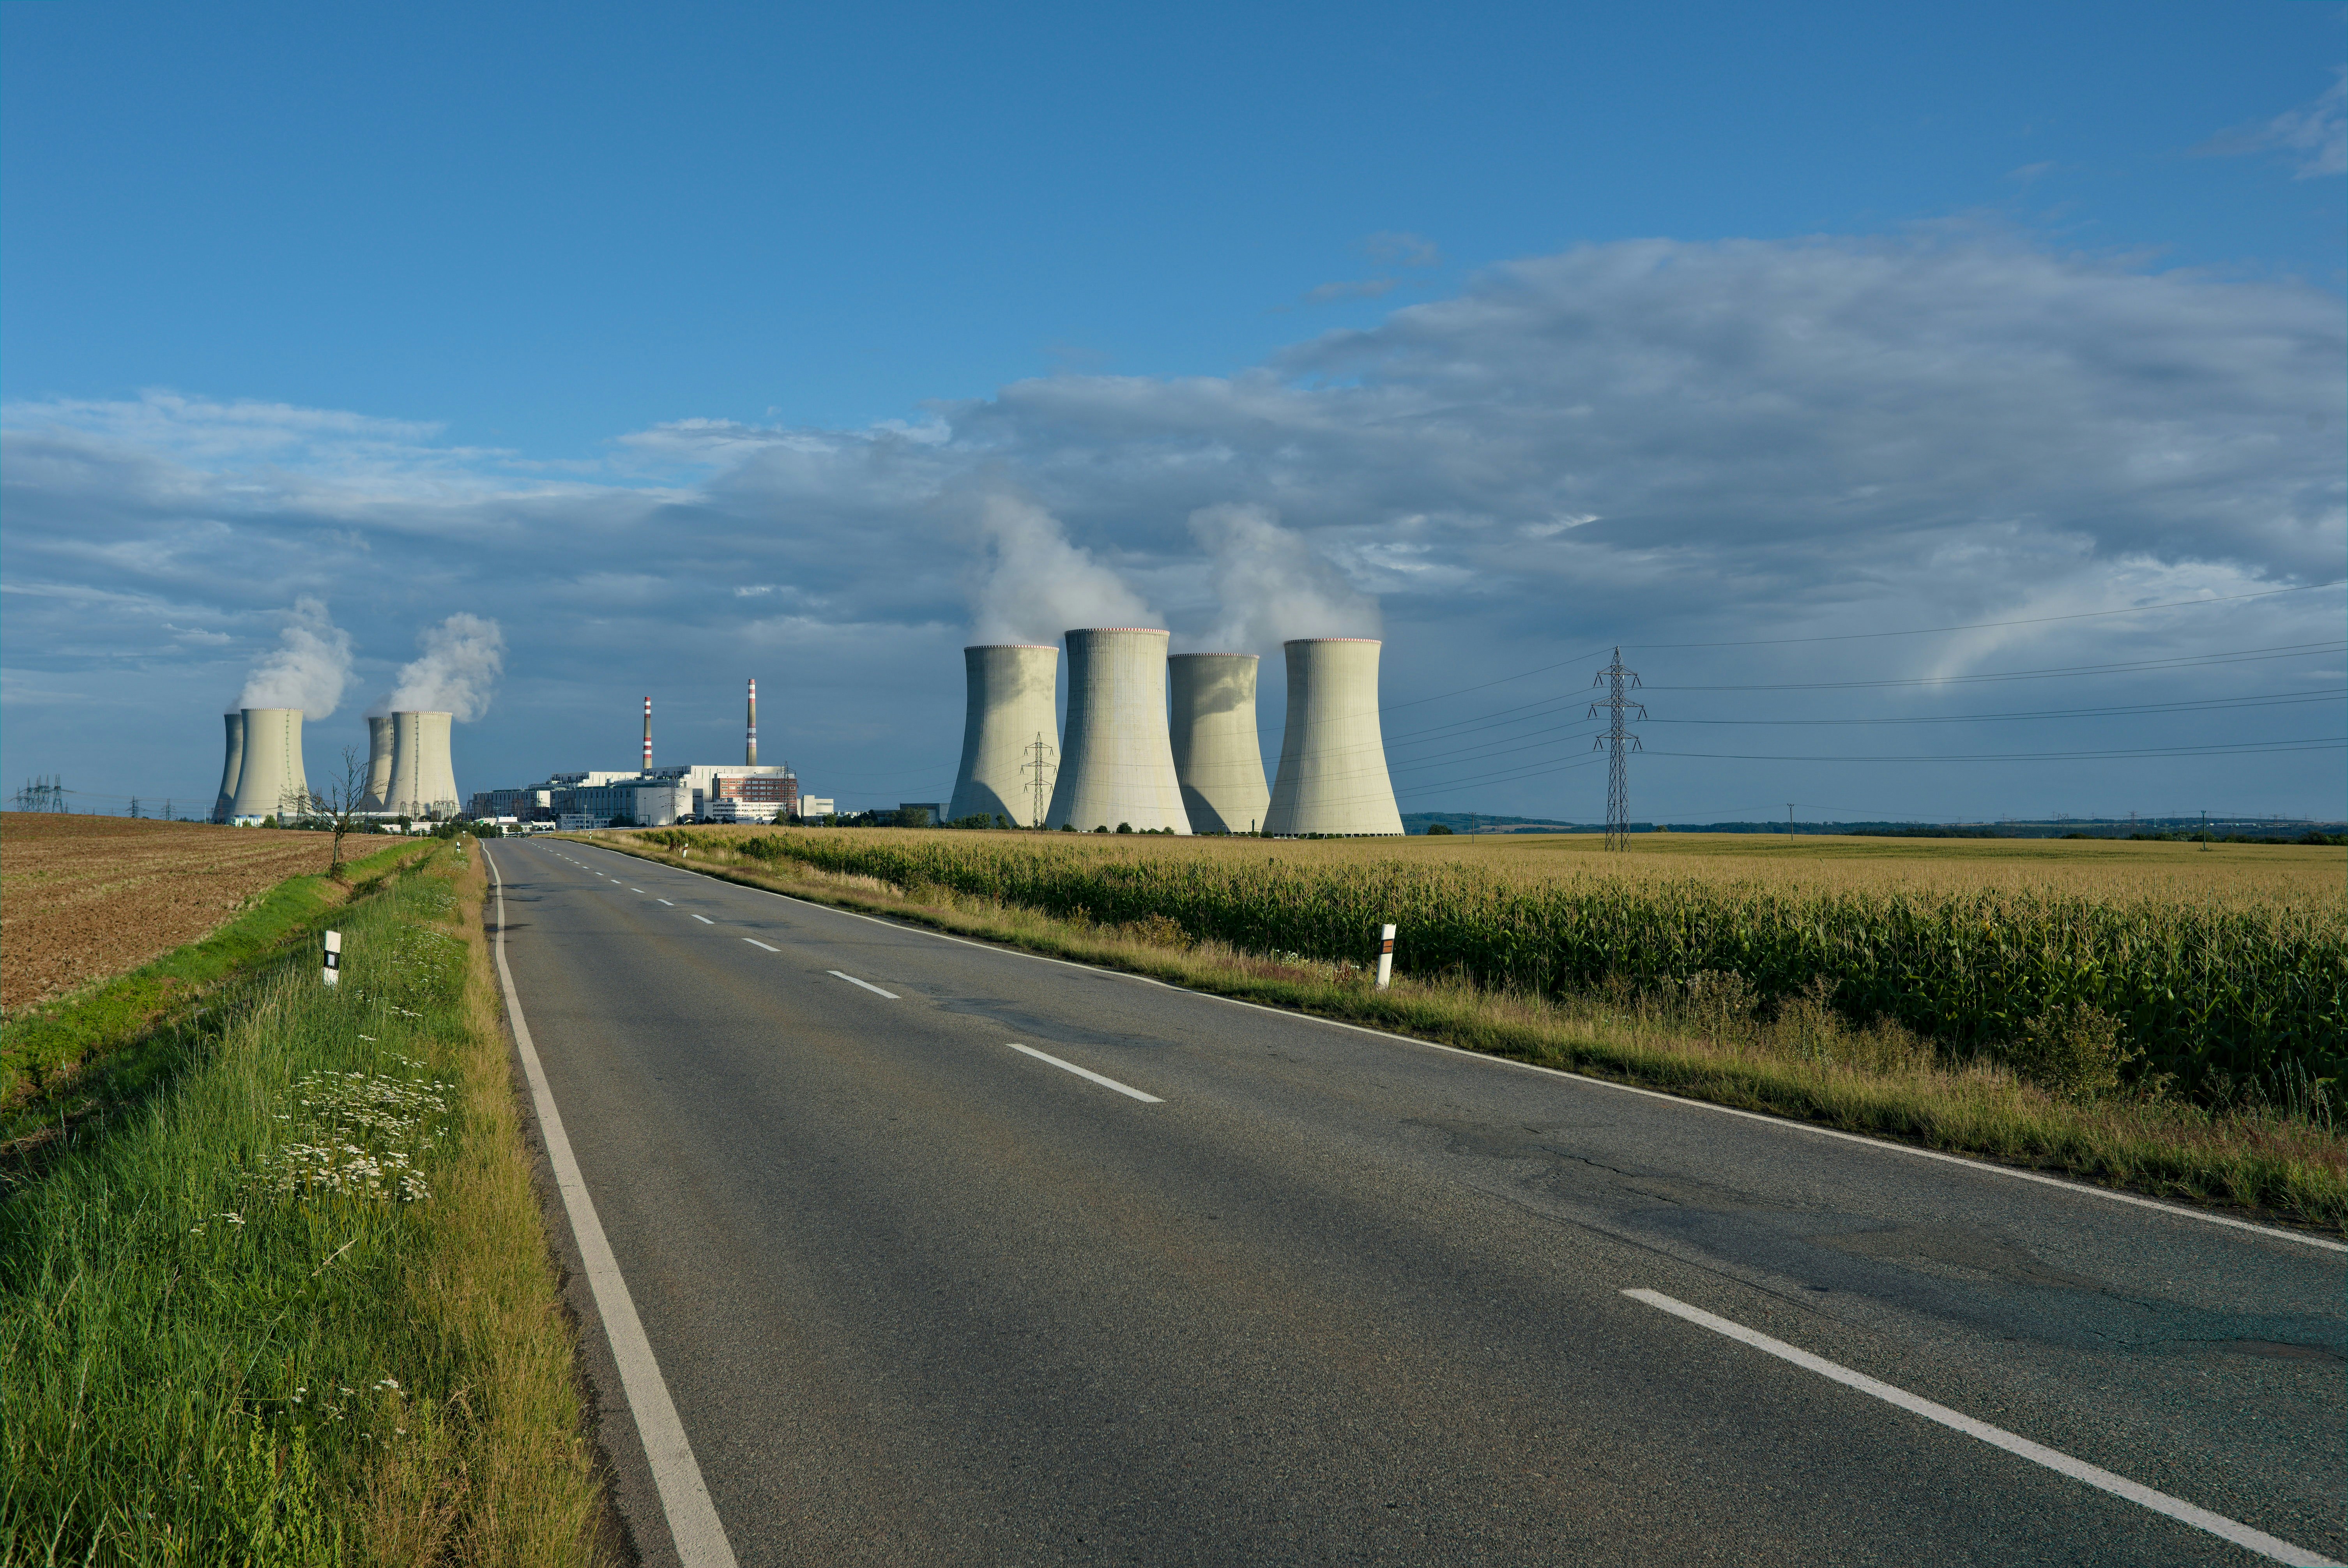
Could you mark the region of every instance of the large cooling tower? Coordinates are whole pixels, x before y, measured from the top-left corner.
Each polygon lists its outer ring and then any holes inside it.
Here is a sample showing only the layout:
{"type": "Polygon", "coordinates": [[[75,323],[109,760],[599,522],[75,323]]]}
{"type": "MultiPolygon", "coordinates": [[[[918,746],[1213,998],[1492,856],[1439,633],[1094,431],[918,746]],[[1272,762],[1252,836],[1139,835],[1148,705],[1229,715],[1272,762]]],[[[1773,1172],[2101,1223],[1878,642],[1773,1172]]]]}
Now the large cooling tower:
{"type": "Polygon", "coordinates": [[[1166,828],[1186,835],[1190,830],[1174,769],[1166,710],[1167,632],[1161,630],[1112,628],[1067,630],[1066,636],[1070,674],[1066,734],[1045,825],[1071,825],[1081,832],[1128,824],[1138,832],[1166,828]]]}
{"type": "Polygon", "coordinates": [[[223,715],[225,731],[225,753],[222,777],[211,819],[215,825],[229,822],[239,781],[242,756],[243,720],[242,712],[229,712],[223,715]]]}
{"type": "Polygon", "coordinates": [[[1243,834],[1257,831],[1265,820],[1269,797],[1257,729],[1256,693],[1259,659],[1253,654],[1202,653],[1172,656],[1169,661],[1171,692],[1170,736],[1177,777],[1192,831],[1243,834]]]}
{"type": "Polygon", "coordinates": [[[358,809],[369,812],[384,812],[392,775],[394,743],[394,724],[389,715],[366,717],[369,734],[369,752],[364,794],[358,809]]]}
{"type": "Polygon", "coordinates": [[[1401,835],[1403,829],[1385,764],[1378,712],[1379,641],[1362,639],[1305,639],[1285,642],[1288,694],[1282,746],[1267,817],[1267,831],[1275,834],[1401,835]]]}
{"type": "Polygon", "coordinates": [[[392,715],[392,764],[385,811],[407,816],[453,815],[459,805],[450,757],[449,741],[452,714],[447,712],[395,712],[392,715]]]}
{"type": "Polygon", "coordinates": [[[249,708],[242,711],[242,758],[230,813],[232,817],[264,818],[305,810],[308,792],[302,749],[304,712],[300,708],[249,708]]]}
{"type": "Polygon", "coordinates": [[[977,645],[965,648],[967,701],[964,738],[957,780],[947,813],[948,821],[975,815],[1000,815],[1014,825],[1035,825],[1051,799],[1059,757],[1056,690],[1059,649],[1049,645],[977,645]],[[1039,777],[1044,787],[1040,803],[1035,787],[1039,777]]]}

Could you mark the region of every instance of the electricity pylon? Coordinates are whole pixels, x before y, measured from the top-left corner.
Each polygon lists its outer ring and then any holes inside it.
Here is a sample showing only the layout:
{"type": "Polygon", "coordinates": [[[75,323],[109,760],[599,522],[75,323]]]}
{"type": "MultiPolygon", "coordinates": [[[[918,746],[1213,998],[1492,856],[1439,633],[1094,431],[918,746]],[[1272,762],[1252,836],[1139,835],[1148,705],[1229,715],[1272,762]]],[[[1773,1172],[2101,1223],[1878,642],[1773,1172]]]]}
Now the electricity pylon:
{"type": "Polygon", "coordinates": [[[1643,749],[1639,737],[1626,731],[1626,712],[1633,709],[1643,722],[1647,716],[1643,704],[1627,698],[1625,691],[1640,686],[1639,675],[1622,666],[1618,646],[1611,664],[1595,677],[1592,684],[1608,686],[1609,695],[1591,704],[1589,717],[1596,718],[1601,707],[1609,712],[1608,733],[1594,740],[1593,749],[1605,749],[1611,753],[1605,845],[1608,850],[1627,849],[1630,822],[1625,751],[1643,749]]]}
{"type": "Polygon", "coordinates": [[[1031,760],[1023,764],[1021,771],[1032,774],[1030,787],[1033,802],[1031,827],[1039,829],[1043,826],[1051,790],[1051,774],[1056,771],[1049,759],[1055,749],[1044,740],[1042,733],[1038,731],[1035,741],[1025,750],[1031,760]]]}

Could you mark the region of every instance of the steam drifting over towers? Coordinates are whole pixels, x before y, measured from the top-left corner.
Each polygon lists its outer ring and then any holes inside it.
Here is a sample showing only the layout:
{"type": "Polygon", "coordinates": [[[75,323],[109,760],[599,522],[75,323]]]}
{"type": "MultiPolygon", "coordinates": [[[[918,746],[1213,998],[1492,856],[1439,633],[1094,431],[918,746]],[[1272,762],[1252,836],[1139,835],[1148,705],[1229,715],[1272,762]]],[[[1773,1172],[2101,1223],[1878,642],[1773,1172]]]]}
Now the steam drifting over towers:
{"type": "Polygon", "coordinates": [[[384,812],[392,775],[394,743],[394,723],[389,715],[368,715],[369,751],[364,794],[358,808],[367,812],[384,812]]]}
{"type": "Polygon", "coordinates": [[[1170,742],[1178,782],[1190,827],[1195,832],[1250,833],[1263,825],[1269,798],[1257,730],[1256,694],[1259,661],[1255,654],[1197,653],[1172,656],[1169,661],[1171,689],[1170,742]]]}
{"type": "Polygon", "coordinates": [[[1282,745],[1265,827],[1272,834],[1401,835],[1403,830],[1385,764],[1378,712],[1378,668],[1381,642],[1365,639],[1303,639],[1285,642],[1288,695],[1282,745]]]}
{"type": "Polygon", "coordinates": [[[302,750],[304,713],[301,708],[248,708],[241,711],[242,745],[237,781],[229,813],[230,818],[255,821],[303,809],[308,793],[302,750]]]}
{"type": "MultiPolygon", "coordinates": [[[[978,815],[1001,815],[1014,825],[1035,825],[1038,815],[1032,763],[1050,764],[1057,758],[1056,694],[1059,649],[1050,645],[973,645],[965,648],[967,694],[964,742],[947,820],[978,815]],[[1039,738],[1051,749],[1039,758],[1029,753],[1039,738]]],[[[1048,789],[1054,777],[1048,770],[1042,776],[1048,789]]]]}
{"type": "Polygon", "coordinates": [[[454,815],[459,805],[449,752],[451,713],[447,712],[396,712],[391,714],[392,745],[389,784],[384,811],[407,816],[454,815]]]}
{"type": "Polygon", "coordinates": [[[229,821],[238,785],[242,755],[243,719],[241,711],[231,711],[223,715],[225,733],[225,752],[222,778],[211,819],[215,824],[224,824],[229,821]]]}
{"type": "Polygon", "coordinates": [[[1074,825],[1079,832],[1127,824],[1142,832],[1169,827],[1179,835],[1191,832],[1175,772],[1166,714],[1167,631],[1161,630],[1110,628],[1073,630],[1065,633],[1071,675],[1067,718],[1060,766],[1046,819],[1046,826],[1074,825]]]}

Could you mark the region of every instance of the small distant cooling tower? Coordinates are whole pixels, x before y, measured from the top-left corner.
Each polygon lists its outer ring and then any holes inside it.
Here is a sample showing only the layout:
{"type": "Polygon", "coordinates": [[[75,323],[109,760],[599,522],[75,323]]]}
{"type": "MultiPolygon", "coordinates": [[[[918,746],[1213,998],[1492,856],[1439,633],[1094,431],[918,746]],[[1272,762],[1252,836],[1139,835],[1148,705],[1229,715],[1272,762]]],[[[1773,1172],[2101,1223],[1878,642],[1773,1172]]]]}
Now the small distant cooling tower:
{"type": "Polygon", "coordinates": [[[1403,831],[1385,758],[1378,712],[1379,641],[1362,639],[1305,639],[1285,642],[1288,692],[1282,746],[1267,818],[1267,831],[1275,834],[1400,835],[1403,831]]]}
{"type": "Polygon", "coordinates": [[[1169,827],[1180,835],[1191,832],[1173,764],[1166,708],[1167,633],[1164,630],[1111,628],[1072,630],[1065,633],[1070,670],[1068,709],[1060,767],[1046,819],[1049,827],[1069,825],[1083,832],[1127,824],[1139,832],[1169,827]]]}
{"type": "Polygon", "coordinates": [[[224,824],[229,821],[239,782],[242,755],[243,719],[241,712],[232,711],[223,714],[225,730],[225,752],[222,778],[211,819],[215,824],[224,824]]]}
{"type": "Polygon", "coordinates": [[[242,737],[238,778],[229,814],[232,817],[264,818],[296,813],[305,808],[308,791],[303,758],[303,711],[298,708],[248,708],[241,712],[242,737]]]}
{"type": "Polygon", "coordinates": [[[459,805],[450,757],[449,741],[452,714],[447,712],[395,712],[392,715],[392,764],[385,811],[407,816],[454,815],[459,805]]]}
{"type": "Polygon", "coordinates": [[[1171,690],[1170,737],[1177,777],[1192,831],[1246,834],[1259,829],[1266,818],[1269,797],[1257,729],[1256,695],[1259,659],[1253,654],[1199,653],[1172,656],[1169,661],[1171,690]]]}
{"type": "Polygon", "coordinates": [[[1035,826],[1040,815],[1035,782],[1041,776],[1045,805],[1052,800],[1059,754],[1056,692],[1059,649],[1051,645],[975,645],[965,648],[967,695],[964,740],[955,786],[947,812],[948,821],[976,815],[1000,815],[1014,825],[1035,826]],[[1039,738],[1045,748],[1039,755],[1033,751],[1039,738]]]}
{"type": "Polygon", "coordinates": [[[369,753],[364,795],[358,809],[369,812],[385,811],[392,776],[394,744],[394,724],[390,716],[370,716],[366,718],[369,735],[369,753]]]}

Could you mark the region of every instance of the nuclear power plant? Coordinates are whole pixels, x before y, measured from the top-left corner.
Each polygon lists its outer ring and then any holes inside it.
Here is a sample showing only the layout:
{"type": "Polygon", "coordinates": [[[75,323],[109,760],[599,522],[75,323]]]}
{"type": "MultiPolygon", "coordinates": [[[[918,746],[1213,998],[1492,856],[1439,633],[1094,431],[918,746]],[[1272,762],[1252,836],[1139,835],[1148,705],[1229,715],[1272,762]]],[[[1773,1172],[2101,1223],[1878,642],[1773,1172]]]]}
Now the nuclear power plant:
{"type": "Polygon", "coordinates": [[[1259,661],[1255,654],[1195,653],[1172,656],[1169,661],[1171,692],[1170,737],[1177,780],[1191,829],[1198,833],[1249,834],[1259,831],[1266,819],[1269,797],[1257,728],[1256,694],[1259,661]]]}
{"type": "Polygon", "coordinates": [[[413,817],[456,816],[459,806],[449,749],[452,713],[446,712],[395,712],[390,715],[392,733],[390,779],[383,810],[389,815],[413,817]]]}
{"type": "Polygon", "coordinates": [[[366,719],[369,735],[369,753],[361,810],[371,813],[382,812],[390,788],[393,760],[393,724],[389,715],[368,715],[366,719]]]}
{"type": "Polygon", "coordinates": [[[946,819],[998,815],[1014,825],[1040,826],[1049,808],[1057,771],[1059,727],[1056,703],[1059,649],[1054,645],[973,645],[964,648],[967,690],[964,743],[946,819]]]}
{"type": "Polygon", "coordinates": [[[1366,638],[1296,639],[1284,643],[1288,688],[1282,745],[1264,829],[1271,834],[1400,835],[1404,832],[1385,763],[1378,712],[1378,666],[1382,642],[1366,638]]]}
{"type": "Polygon", "coordinates": [[[243,721],[242,711],[230,711],[223,715],[225,731],[225,753],[221,781],[210,820],[216,825],[229,822],[240,777],[242,752],[243,721]]]}
{"type": "Polygon", "coordinates": [[[230,765],[236,776],[226,818],[232,823],[251,825],[303,808],[309,796],[302,750],[304,713],[300,708],[249,708],[241,711],[239,724],[229,727],[230,765]]]}
{"type": "Polygon", "coordinates": [[[1191,832],[1175,774],[1166,710],[1167,630],[1148,629],[1102,628],[1072,630],[1065,634],[1069,664],[1069,693],[1061,761],[1045,825],[1084,831],[1128,825],[1137,832],[1191,832]]]}

